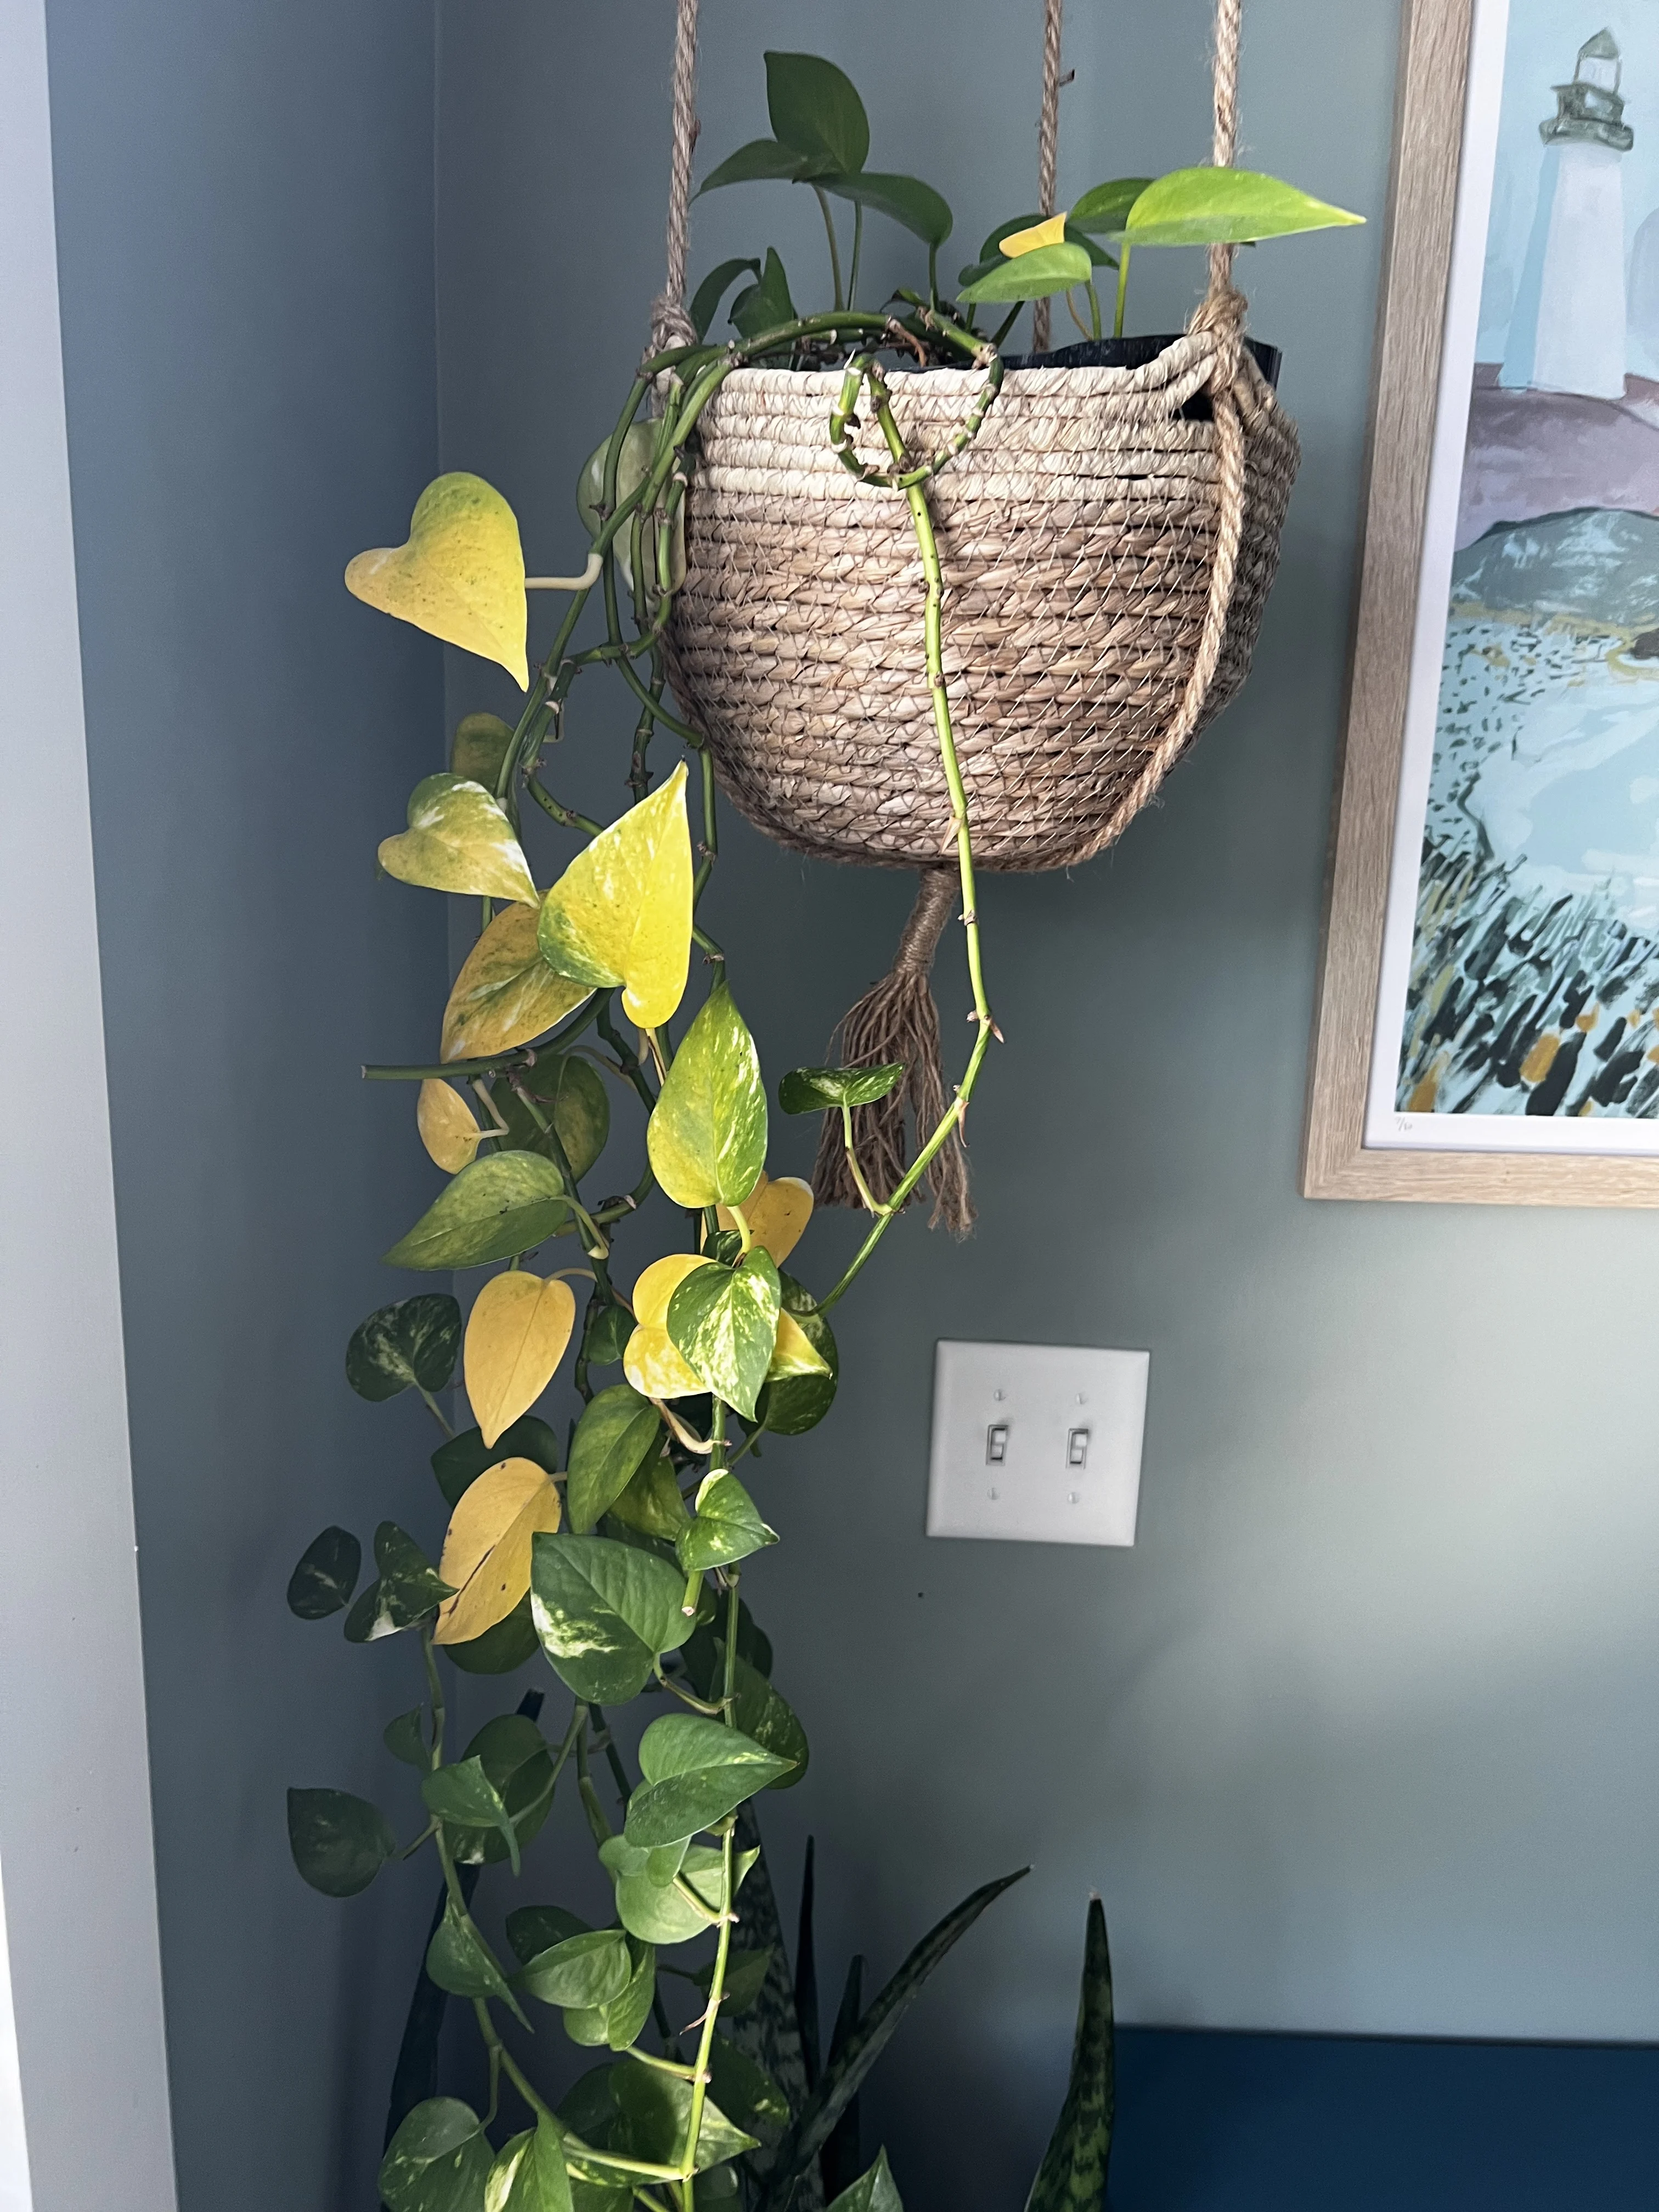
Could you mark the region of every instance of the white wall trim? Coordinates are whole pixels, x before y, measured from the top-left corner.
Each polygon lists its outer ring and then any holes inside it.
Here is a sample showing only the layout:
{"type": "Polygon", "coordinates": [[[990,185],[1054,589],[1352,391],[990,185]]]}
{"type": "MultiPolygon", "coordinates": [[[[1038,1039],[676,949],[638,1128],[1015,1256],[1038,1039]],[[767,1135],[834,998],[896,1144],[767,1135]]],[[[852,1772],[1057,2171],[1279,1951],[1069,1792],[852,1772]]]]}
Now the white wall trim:
{"type": "Polygon", "coordinates": [[[57,281],[44,0],[0,0],[0,991],[9,1053],[9,1137],[0,1151],[0,1337],[8,1382],[8,1417],[0,1436],[0,1510],[8,1565],[0,1614],[0,1841],[16,2057],[26,2149],[8,2115],[6,1980],[0,1972],[0,2209],[21,2212],[174,2212],[134,1534],[57,281]]]}

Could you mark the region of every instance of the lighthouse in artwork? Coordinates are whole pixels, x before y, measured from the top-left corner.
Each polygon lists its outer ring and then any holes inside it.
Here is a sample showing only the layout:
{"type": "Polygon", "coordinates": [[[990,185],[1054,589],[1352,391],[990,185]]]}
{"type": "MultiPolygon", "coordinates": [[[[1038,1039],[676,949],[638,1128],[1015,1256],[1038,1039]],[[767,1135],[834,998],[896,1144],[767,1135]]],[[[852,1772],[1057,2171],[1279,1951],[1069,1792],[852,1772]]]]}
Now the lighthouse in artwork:
{"type": "Polygon", "coordinates": [[[1626,295],[1622,164],[1635,139],[1625,120],[1619,47],[1607,29],[1581,47],[1572,82],[1554,88],[1559,112],[1540,126],[1546,147],[1535,216],[1500,375],[1501,385],[1619,400],[1624,397],[1626,359],[1626,295]]]}

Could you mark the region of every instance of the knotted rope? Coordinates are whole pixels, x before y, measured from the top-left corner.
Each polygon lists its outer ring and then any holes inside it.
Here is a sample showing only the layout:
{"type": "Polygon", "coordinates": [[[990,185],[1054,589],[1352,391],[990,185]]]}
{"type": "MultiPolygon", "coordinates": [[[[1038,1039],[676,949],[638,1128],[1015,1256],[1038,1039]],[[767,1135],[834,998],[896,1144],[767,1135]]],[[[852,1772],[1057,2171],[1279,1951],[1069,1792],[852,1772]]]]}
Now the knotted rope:
{"type": "Polygon", "coordinates": [[[665,288],[653,305],[649,354],[696,343],[697,333],[685,307],[693,155],[700,129],[696,110],[696,89],[699,0],[678,0],[672,95],[672,140],[666,233],[666,269],[665,288]]]}

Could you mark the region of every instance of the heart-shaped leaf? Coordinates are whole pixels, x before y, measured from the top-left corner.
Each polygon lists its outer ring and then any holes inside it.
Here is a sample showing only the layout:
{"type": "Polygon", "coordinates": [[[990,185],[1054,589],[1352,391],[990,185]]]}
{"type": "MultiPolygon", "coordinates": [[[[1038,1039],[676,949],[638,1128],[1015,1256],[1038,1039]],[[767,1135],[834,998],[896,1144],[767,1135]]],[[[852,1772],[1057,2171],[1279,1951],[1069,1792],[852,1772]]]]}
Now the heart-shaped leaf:
{"type": "MultiPolygon", "coordinates": [[[[830,1325],[817,1310],[810,1291],[787,1273],[780,1276],[782,1317],[791,1319],[801,1330],[825,1364],[826,1373],[787,1375],[769,1382],[756,1411],[766,1428],[773,1433],[793,1435],[805,1433],[822,1420],[834,1401],[838,1372],[838,1351],[830,1325]]],[[[780,1339],[784,1335],[781,1317],[780,1339]]]]}
{"type": "Polygon", "coordinates": [[[449,766],[453,775],[480,783],[488,792],[497,793],[507,750],[514,735],[511,726],[500,717],[489,713],[475,713],[461,718],[451,743],[449,766]]]}
{"type": "Polygon", "coordinates": [[[559,1493],[541,1467],[526,1458],[507,1458],[471,1483],[455,1508],[443,1547],[439,1573],[457,1593],[440,1610],[434,1641],[448,1645],[471,1641],[511,1613],[529,1589],[533,1540],[537,1534],[554,1532],[561,1523],[559,1493]]]}
{"type": "MultiPolygon", "coordinates": [[[[618,455],[615,494],[617,506],[629,499],[648,477],[657,458],[657,425],[636,422],[624,435],[618,455]]],[[[612,509],[605,505],[604,488],[611,445],[608,440],[590,456],[578,481],[578,513],[590,536],[596,538],[612,509]]],[[[678,591],[685,580],[684,501],[682,498],[673,513],[670,561],[671,589],[678,591]]],[[[648,512],[642,520],[643,575],[647,591],[657,591],[657,525],[648,512]]],[[[631,593],[633,584],[631,517],[611,542],[624,585],[631,593]]]]}
{"type": "Polygon", "coordinates": [[[777,2083],[767,2071],[741,2052],[723,2035],[716,2033],[710,2045],[711,2091],[723,2112],[738,2126],[772,2141],[782,2133],[791,2118],[788,2100],[777,2083]]]}
{"type": "MultiPolygon", "coordinates": [[[[813,1199],[811,1186],[800,1178],[790,1176],[770,1179],[763,1173],[741,1209],[753,1240],[769,1254],[781,1267],[802,1237],[812,1212],[813,1199]]],[[[736,1215],[732,1208],[723,1206],[718,1211],[721,1227],[736,1229],[736,1215]]]]}
{"type": "Polygon", "coordinates": [[[550,1662],[577,1698],[603,1705],[625,1702],[642,1688],[661,1652],[677,1648],[690,1626],[680,1609],[684,1580],[670,1562],[629,1545],[598,1536],[540,1535],[532,1545],[532,1608],[537,1631],[550,1662]]]}
{"type": "Polygon", "coordinates": [[[599,1158],[610,1133],[610,1109],[603,1080],[591,1063],[574,1054],[549,1053],[532,1067],[493,1082],[490,1093],[493,1104],[507,1127],[506,1146],[557,1158],[541,1121],[550,1122],[574,1176],[580,1180],[599,1158]],[[531,1113],[530,1103],[534,1104],[541,1122],[531,1113]]]}
{"type": "MultiPolygon", "coordinates": [[[[538,1729],[526,1715],[517,1712],[500,1715],[481,1728],[466,1747],[465,1760],[477,1760],[501,1798],[521,1851],[541,1829],[550,1811],[556,1778],[552,1756],[538,1729]]],[[[459,1864],[494,1863],[509,1857],[504,1831],[498,1826],[466,1829],[451,1838],[452,1852],[459,1864]]],[[[477,1639],[472,1646],[446,1647],[451,1651],[477,1648],[477,1639]]]]}
{"type": "Polygon", "coordinates": [[[916,178],[902,174],[862,171],[854,174],[835,173],[819,180],[826,192],[873,209],[887,216],[934,249],[943,245],[953,229],[954,217],[949,204],[933,188],[916,178]]]}
{"type": "Polygon", "coordinates": [[[513,902],[496,915],[472,946],[452,988],[442,1020],[439,1057],[445,1061],[486,1057],[540,1037],[590,996],[590,987],[555,973],[542,954],[538,939],[538,910],[534,905],[513,902]]]}
{"type": "Polygon", "coordinates": [[[448,1387],[461,1340],[461,1316],[458,1302],[448,1293],[419,1294],[376,1310],[356,1328],[348,1345],[345,1363],[347,1380],[358,1395],[374,1402],[387,1401],[413,1385],[434,1393],[448,1387]]]}
{"type": "Polygon", "coordinates": [[[447,1081],[428,1079],[421,1084],[417,1095],[417,1132],[428,1157],[445,1172],[453,1175],[472,1163],[483,1133],[465,1099],[447,1081]]]}
{"type": "MultiPolygon", "coordinates": [[[[453,1899],[447,1905],[443,1919],[430,1940],[425,1962],[427,1973],[435,1985],[451,1994],[468,1998],[491,1998],[506,2004],[526,2027],[531,2025],[499,1965],[473,1923],[459,1911],[453,1899]]],[[[515,1856],[513,1870],[519,1871],[515,1856]]]]}
{"type": "MultiPolygon", "coordinates": [[[[836,171],[836,162],[824,152],[807,156],[770,138],[748,142],[710,172],[700,188],[699,194],[738,183],[763,180],[811,181],[836,171]]],[[[735,272],[737,267],[748,264],[727,264],[735,272]]]]}
{"type": "Polygon", "coordinates": [[[349,1793],[330,1790],[290,1790],[288,1793],[288,1820],[290,1845],[296,1869],[307,1883],[327,1895],[338,1898],[354,1896],[367,1887],[384,1863],[396,1855],[397,1843],[389,1826],[375,1805],[349,1793]]]}
{"type": "Polygon", "coordinates": [[[1005,257],[1016,258],[1036,250],[1061,244],[1066,239],[1067,219],[1064,212],[1045,218],[1020,229],[1005,234],[1000,242],[1000,250],[1005,257]]]}
{"type": "Polygon", "coordinates": [[[692,861],[685,804],[686,769],[682,762],[665,782],[596,837],[573,861],[542,902],[538,934],[544,958],[560,974],[596,988],[623,988],[623,1006],[627,1017],[642,1028],[657,1028],[672,1018],[684,995],[689,967],[691,923],[692,861]]]}
{"type": "Polygon", "coordinates": [[[692,1209],[743,1202],[752,1193],[764,1167],[768,1132],[766,1101],[756,1047],[723,981],[716,986],[690,1025],[671,1067],[647,1125],[647,1151],[659,1186],[676,1204],[692,1209]]]}
{"type": "Polygon", "coordinates": [[[649,1457],[610,1506],[611,1516],[645,1535],[672,1543],[690,1523],[690,1516],[681,1496],[674,1468],[667,1458],[659,1454],[649,1457]]]}
{"type": "MultiPolygon", "coordinates": [[[[612,2094],[625,2125],[627,2142],[634,2155],[662,2163],[672,2163],[681,2159],[691,2123],[692,2084],[629,2057],[613,2069],[612,2094]]],[[[710,2097],[705,2097],[694,2163],[699,2173],[759,2146],[756,2139],[734,2126],[710,2097]]]]}
{"type": "Polygon", "coordinates": [[[349,1605],[361,1570],[362,1548],[357,1537],[342,1528],[331,1525],[313,1540],[295,1568],[287,1589],[288,1607],[300,1620],[316,1620],[330,1617],[349,1605]]]}
{"type": "MultiPolygon", "coordinates": [[[[1007,257],[1003,251],[1004,241],[1037,225],[1043,219],[1032,214],[1006,222],[991,233],[981,247],[977,263],[961,270],[958,283],[963,286],[971,286],[992,270],[1005,266],[1007,257]]],[[[1063,228],[1063,240],[1087,252],[1092,267],[1117,269],[1118,260],[1086,230],[1067,216],[1063,228]]]]}
{"type": "Polygon", "coordinates": [[[824,1377],[832,1375],[828,1361],[797,1320],[787,1312],[781,1311],[773,1356],[767,1372],[768,1386],[799,1377],[824,1377]]]}
{"type": "Polygon", "coordinates": [[[623,2051],[633,2046],[650,2016],[657,1984],[655,1949],[649,1941],[629,1936],[629,1948],[635,1968],[627,1989],[608,2006],[590,2011],[567,2010],[564,2018],[565,2030],[574,2041],[591,2045],[605,2042],[614,2051],[623,2051]]]}
{"type": "Polygon", "coordinates": [[[1084,195],[1071,209],[1068,221],[1074,227],[1084,231],[1118,237],[1125,232],[1132,209],[1153,181],[1145,177],[1112,179],[1096,186],[1084,195]]]}
{"type": "Polygon", "coordinates": [[[783,1112],[792,1115],[868,1105],[888,1095],[903,1078],[906,1064],[898,1062],[869,1067],[847,1068],[810,1068],[792,1070],[781,1079],[778,1088],[779,1102],[783,1112]]]}
{"type": "Polygon", "coordinates": [[[545,1280],[526,1271],[514,1270],[489,1279],[477,1295],[468,1321],[465,1341],[464,1370],[468,1399],[486,1445],[493,1445],[499,1436],[538,1398],[556,1373],[574,1327],[575,1301],[568,1282],[556,1278],[545,1280]]]}
{"type": "MultiPolygon", "coordinates": [[[[779,1790],[795,1786],[805,1777],[811,1756],[805,1732],[793,1711],[772,1683],[739,1653],[734,1667],[733,1723],[766,1750],[791,1765],[768,1786],[779,1790]]],[[[724,1673],[725,1640],[717,1638],[722,1680],[724,1673]]]]}
{"type": "Polygon", "coordinates": [[[380,866],[393,878],[419,887],[533,904],[538,896],[526,859],[507,816],[483,786],[442,771],[422,780],[410,796],[407,830],[384,840],[378,849],[380,866]]]}
{"type": "Polygon", "coordinates": [[[431,1455],[431,1463],[441,1490],[452,1511],[471,1485],[488,1469],[511,1457],[531,1459],[549,1475],[559,1472],[561,1455],[557,1438],[544,1420],[528,1414],[516,1422],[498,1438],[495,1447],[486,1446],[477,1427],[461,1432],[441,1445],[431,1455]]]}
{"type": "Polygon", "coordinates": [[[542,2002],[562,2007],[605,2007],[625,1991],[633,1978],[634,1962],[625,1936],[619,1930],[609,1929],[581,1934],[565,1939],[529,1960],[515,1978],[518,1985],[542,2002]]]}
{"type": "Polygon", "coordinates": [[[404,2118],[386,2153],[377,2179],[380,2195],[391,2212],[480,2212],[484,2188],[494,2156],[481,2121],[468,2106],[451,2098],[437,2098],[419,2104],[404,2118]]]}
{"type": "Polygon", "coordinates": [[[733,301],[729,320],[741,337],[750,339],[797,319],[797,311],[791,295],[785,267],[775,249],[769,246],[763,268],[756,283],[745,289],[733,301]]]}
{"type": "Polygon", "coordinates": [[[555,1906],[528,1906],[517,1908],[507,1915],[505,1924],[507,1941],[522,1965],[569,1937],[592,1932],[588,1923],[564,1908],[555,1906]]]}
{"type": "Polygon", "coordinates": [[[695,1521],[677,1539],[677,1553],[688,1574],[735,1563],[777,1541],[777,1535],[762,1519],[750,1497],[734,1474],[719,1470],[707,1477],[697,1492],[695,1521]]]}
{"type": "Polygon", "coordinates": [[[1089,281],[1094,266],[1087,248],[1066,241],[1027,252],[992,268],[963,288],[958,296],[964,302],[1012,302],[1046,297],[1089,281]]]}
{"type": "Polygon", "coordinates": [[[1277,179],[1258,173],[1206,166],[1172,172],[1151,184],[1134,203],[1123,231],[1130,246],[1245,242],[1363,222],[1363,217],[1319,200],[1277,179]]]}
{"type": "Polygon", "coordinates": [[[571,1528],[575,1534],[586,1534],[626,1488],[649,1454],[656,1449],[663,1425],[654,1406],[626,1382],[598,1393],[583,1413],[571,1443],[568,1495],[571,1528]]]}
{"type": "Polygon", "coordinates": [[[902,2201],[891,2175],[884,2148],[879,2151],[876,2164],[845,2191],[836,2197],[829,2212],[903,2212],[902,2201]]]}
{"type": "Polygon", "coordinates": [[[501,1795],[484,1771],[481,1759],[476,1755],[433,1771],[422,1778],[422,1793],[429,1811],[447,1824],[465,1828],[491,1830],[501,1834],[508,1849],[515,1875],[519,1870],[518,1841],[514,1824],[501,1795]]]}
{"type": "Polygon", "coordinates": [[[769,1254],[756,1247],[732,1269],[707,1262],[684,1280],[670,1299],[666,1325],[672,1346],[708,1388],[750,1420],[774,1354],[781,1308],[778,1272],[769,1254]]]}
{"type": "Polygon", "coordinates": [[[398,1717],[387,1723],[383,1732],[383,1742],[389,1752],[402,1762],[423,1771],[428,1771],[430,1764],[428,1747],[426,1738],[424,1709],[417,1706],[398,1717]]]}
{"type": "Polygon", "coordinates": [[[442,1646],[446,1659],[460,1671],[480,1675],[504,1675],[516,1671],[538,1654],[539,1648],[531,1615],[528,1594],[503,1620],[468,1643],[442,1646]]]}
{"type": "Polygon", "coordinates": [[[420,1270],[446,1270],[485,1264],[520,1255],[568,1226],[568,1210],[563,1202],[564,1183],[558,1168],[544,1158],[522,1151],[507,1151],[479,1160],[457,1175],[413,1229],[384,1255],[387,1265],[420,1270]]]}
{"type": "MultiPolygon", "coordinates": [[[[574,2212],[572,2187],[557,2124],[544,2113],[539,2116],[535,2129],[512,2138],[502,2148],[490,2171],[485,2188],[483,2212],[574,2212]]],[[[590,2191],[584,2188],[584,2207],[590,2191]]]]}
{"type": "Polygon", "coordinates": [[[695,1255],[675,1253],[651,1264],[641,1275],[634,1289],[634,1306],[637,1324],[626,1346],[623,1357],[624,1374],[635,1389],[647,1398],[660,1400],[702,1395],[706,1387],[696,1370],[688,1365],[670,1339],[666,1326],[667,1310],[673,1292],[686,1278],[706,1264],[695,1255]]]}
{"type": "Polygon", "coordinates": [[[500,494],[477,476],[458,471],[439,477],[422,493],[412,514],[409,540],[401,547],[366,551],[351,561],[344,574],[348,589],[365,603],[503,666],[524,690],[528,687],[525,572],[519,529],[512,509],[500,494]]]}
{"type": "Polygon", "coordinates": [[[832,63],[815,55],[769,51],[765,54],[769,116],[776,141],[801,155],[828,158],[839,173],[862,171],[868,155],[871,131],[864,105],[850,78],[832,63]]]}
{"type": "Polygon", "coordinates": [[[376,1586],[378,1611],[397,1630],[410,1626],[434,1613],[454,1592],[435,1571],[418,1545],[397,1524],[387,1520],[378,1526],[374,1547],[380,1577],[376,1586]]]}
{"type": "MultiPolygon", "coordinates": [[[[729,259],[717,265],[698,286],[689,310],[700,342],[706,337],[724,295],[739,276],[748,273],[759,277],[763,265],[757,259],[729,259]]],[[[711,177],[710,185],[718,179],[711,177]]]]}
{"type": "MultiPolygon", "coordinates": [[[[606,1858],[615,1880],[618,1917],[631,1935],[652,1945],[670,1946],[689,1942],[718,1923],[722,1855],[717,1850],[694,1845],[684,1856],[682,1874],[690,1898],[682,1888],[655,1884],[644,1869],[644,1854],[635,1854],[641,1866],[638,1872],[623,1872],[606,1858]]],[[[623,1838],[614,1838],[601,1856],[616,1846],[629,1850],[623,1838]]]]}
{"type": "Polygon", "coordinates": [[[651,1723],[641,1739],[638,1756],[644,1781],[630,1797],[624,1827],[626,1840],[643,1847],[669,1844],[710,1827],[787,1770],[787,1762],[775,1757],[736,1729],[693,1714],[672,1714],[651,1723]]]}

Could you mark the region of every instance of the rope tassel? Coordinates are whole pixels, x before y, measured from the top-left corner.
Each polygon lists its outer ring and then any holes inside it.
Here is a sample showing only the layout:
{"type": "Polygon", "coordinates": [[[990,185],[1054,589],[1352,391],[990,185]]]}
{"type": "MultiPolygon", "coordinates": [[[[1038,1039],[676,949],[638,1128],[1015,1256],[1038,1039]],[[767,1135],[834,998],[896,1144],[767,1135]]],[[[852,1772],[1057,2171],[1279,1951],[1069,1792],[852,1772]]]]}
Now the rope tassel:
{"type": "MultiPolygon", "coordinates": [[[[830,1058],[848,1067],[904,1063],[905,1080],[884,1099],[852,1112],[853,1139],[859,1165],[873,1195],[885,1203],[903,1177],[908,1158],[906,1108],[921,1139],[937,1127],[947,1108],[939,1015],[929,981],[934,954],[957,897],[958,884],[955,870],[926,870],[921,874],[917,897],[899,941],[892,969],[845,1015],[830,1042],[830,1058]]],[[[967,1159],[959,1128],[935,1156],[926,1177],[935,1200],[930,1225],[944,1225],[961,1238],[975,1223],[967,1159]]],[[[841,1116],[825,1114],[811,1184],[817,1204],[857,1207],[863,1205],[848,1161],[841,1116]]]]}

